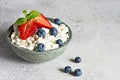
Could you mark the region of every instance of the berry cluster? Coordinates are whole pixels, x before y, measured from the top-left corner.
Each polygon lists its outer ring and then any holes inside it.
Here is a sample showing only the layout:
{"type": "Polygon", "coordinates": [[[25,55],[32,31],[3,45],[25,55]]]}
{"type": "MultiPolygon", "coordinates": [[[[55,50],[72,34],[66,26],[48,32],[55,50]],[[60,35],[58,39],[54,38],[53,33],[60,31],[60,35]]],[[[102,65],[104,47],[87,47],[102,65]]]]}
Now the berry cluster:
{"type": "Polygon", "coordinates": [[[32,10],[32,11],[28,13],[27,10],[24,10],[23,13],[25,17],[23,18],[18,18],[16,22],[14,23],[19,26],[20,38],[23,40],[25,40],[29,37],[33,35],[34,35],[34,34],[37,30],[38,28],[42,28],[42,27],[50,29],[53,28],[49,21],[47,19],[41,12],[34,10],[32,10]]]}
{"type": "MultiPolygon", "coordinates": [[[[46,35],[46,34],[45,30],[41,29],[40,28],[37,32],[38,37],[45,37],[46,35]]],[[[54,27],[53,26],[50,30],[50,35],[52,35],[57,36],[58,32],[58,30],[54,27]]],[[[43,43],[39,43],[37,46],[38,51],[40,51],[41,52],[45,50],[45,45],[43,43]]],[[[61,19],[55,18],[53,22],[58,25],[62,24],[62,21],[60,20],[61,19]]],[[[57,39],[59,40],[56,40],[56,44],[59,44],[57,45],[62,46],[63,42],[61,39],[57,39]]]]}
{"type": "MultiPolygon", "coordinates": [[[[82,70],[77,68],[77,69],[74,70],[73,75],[76,76],[81,76],[82,74],[82,70]]],[[[72,68],[70,66],[66,66],[64,69],[64,72],[67,73],[72,73],[72,68]]],[[[81,58],[79,57],[75,57],[74,62],[79,63],[81,62],[81,58]]]]}

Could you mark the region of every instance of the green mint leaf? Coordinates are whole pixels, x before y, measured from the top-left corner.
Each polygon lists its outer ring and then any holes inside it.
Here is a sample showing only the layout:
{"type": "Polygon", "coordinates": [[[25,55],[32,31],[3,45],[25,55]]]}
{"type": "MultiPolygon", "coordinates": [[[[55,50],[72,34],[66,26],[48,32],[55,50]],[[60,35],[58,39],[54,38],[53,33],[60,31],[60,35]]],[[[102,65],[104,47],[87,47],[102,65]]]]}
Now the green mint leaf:
{"type": "Polygon", "coordinates": [[[40,16],[40,12],[35,10],[32,11],[28,14],[27,14],[26,18],[31,20],[32,19],[36,17],[40,16]]]}
{"type": "Polygon", "coordinates": [[[14,23],[18,25],[24,24],[27,20],[26,18],[25,18],[21,18],[17,19],[18,20],[14,23]]]}
{"type": "Polygon", "coordinates": [[[23,13],[25,16],[26,18],[27,14],[27,10],[24,10],[23,13]]]}

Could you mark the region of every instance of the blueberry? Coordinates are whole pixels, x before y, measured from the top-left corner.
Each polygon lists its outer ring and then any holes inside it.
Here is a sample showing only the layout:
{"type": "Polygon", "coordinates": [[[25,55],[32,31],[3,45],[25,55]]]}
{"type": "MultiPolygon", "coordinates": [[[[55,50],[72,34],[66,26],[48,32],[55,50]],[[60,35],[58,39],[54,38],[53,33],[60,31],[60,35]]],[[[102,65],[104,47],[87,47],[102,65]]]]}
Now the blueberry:
{"type": "Polygon", "coordinates": [[[63,42],[61,39],[59,39],[55,42],[58,44],[60,45],[58,46],[62,46],[63,42]]]}
{"type": "Polygon", "coordinates": [[[54,27],[51,29],[50,30],[50,34],[56,36],[58,33],[57,29],[54,27]]]}
{"type": "Polygon", "coordinates": [[[69,66],[66,66],[64,69],[65,73],[70,73],[72,70],[73,69],[69,66]]]}
{"type": "Polygon", "coordinates": [[[74,72],[74,76],[81,76],[82,74],[82,70],[80,69],[76,69],[74,72]]]}
{"type": "Polygon", "coordinates": [[[40,37],[45,37],[46,33],[45,30],[41,29],[40,28],[37,32],[37,35],[40,37]]]}
{"type": "Polygon", "coordinates": [[[40,51],[41,52],[45,50],[45,45],[43,43],[39,43],[37,46],[39,52],[40,51]]]}
{"type": "Polygon", "coordinates": [[[79,57],[75,57],[75,61],[76,63],[80,63],[81,62],[81,58],[79,57]]]}
{"type": "Polygon", "coordinates": [[[60,19],[56,18],[55,17],[54,22],[55,24],[60,25],[62,22],[60,19]]]}

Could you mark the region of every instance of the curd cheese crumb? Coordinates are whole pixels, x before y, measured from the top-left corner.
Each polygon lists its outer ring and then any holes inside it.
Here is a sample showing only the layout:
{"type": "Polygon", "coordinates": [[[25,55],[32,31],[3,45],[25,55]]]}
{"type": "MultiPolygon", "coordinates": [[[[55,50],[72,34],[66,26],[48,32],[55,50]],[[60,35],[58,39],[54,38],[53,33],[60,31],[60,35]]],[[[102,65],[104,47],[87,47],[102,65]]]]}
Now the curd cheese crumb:
{"type": "Polygon", "coordinates": [[[14,31],[12,35],[11,36],[12,41],[15,37],[15,32],[14,31]]]}
{"type": "Polygon", "coordinates": [[[26,49],[33,50],[37,50],[37,44],[42,43],[45,45],[45,50],[49,50],[57,48],[59,48],[59,44],[56,44],[56,40],[60,39],[64,42],[69,38],[68,31],[69,31],[68,26],[67,28],[65,24],[63,24],[57,25],[51,22],[50,22],[52,26],[56,28],[58,31],[58,32],[57,36],[50,35],[50,29],[44,28],[41,29],[45,30],[46,34],[46,36],[44,37],[39,37],[37,34],[37,32],[32,36],[28,38],[25,40],[20,39],[19,34],[20,36],[19,31],[17,25],[13,25],[14,31],[11,36],[12,42],[16,45],[20,47],[22,47],[26,49]]]}
{"type": "Polygon", "coordinates": [[[58,48],[60,46],[57,44],[53,44],[52,47],[52,49],[58,48]]]}
{"type": "Polygon", "coordinates": [[[30,44],[27,46],[25,47],[30,50],[34,50],[34,48],[35,44],[30,44]]]}

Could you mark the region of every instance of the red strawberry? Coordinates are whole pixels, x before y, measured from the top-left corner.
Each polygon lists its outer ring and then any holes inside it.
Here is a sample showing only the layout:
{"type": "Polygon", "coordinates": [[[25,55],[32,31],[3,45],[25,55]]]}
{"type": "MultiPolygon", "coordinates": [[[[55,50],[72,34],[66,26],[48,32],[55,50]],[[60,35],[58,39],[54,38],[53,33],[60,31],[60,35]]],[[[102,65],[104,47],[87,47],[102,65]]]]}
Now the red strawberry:
{"type": "Polygon", "coordinates": [[[45,16],[41,13],[39,17],[34,18],[35,23],[37,24],[38,28],[44,27],[50,29],[52,28],[52,26],[45,16]]]}
{"type": "Polygon", "coordinates": [[[31,36],[36,32],[37,28],[37,25],[33,22],[35,21],[29,21],[31,20],[27,21],[26,23],[19,26],[20,36],[20,38],[24,40],[31,36]]]}

